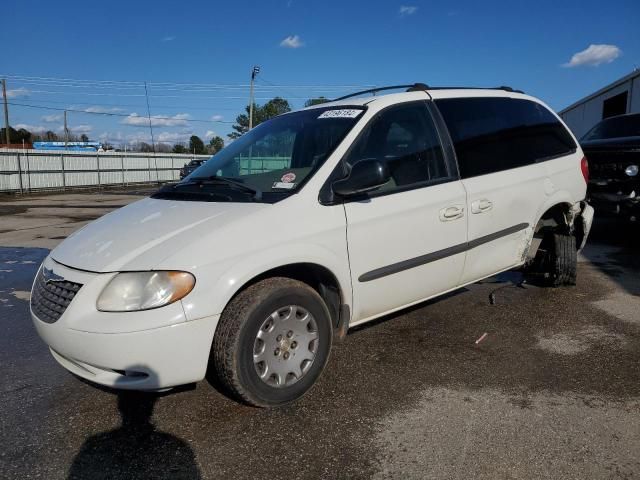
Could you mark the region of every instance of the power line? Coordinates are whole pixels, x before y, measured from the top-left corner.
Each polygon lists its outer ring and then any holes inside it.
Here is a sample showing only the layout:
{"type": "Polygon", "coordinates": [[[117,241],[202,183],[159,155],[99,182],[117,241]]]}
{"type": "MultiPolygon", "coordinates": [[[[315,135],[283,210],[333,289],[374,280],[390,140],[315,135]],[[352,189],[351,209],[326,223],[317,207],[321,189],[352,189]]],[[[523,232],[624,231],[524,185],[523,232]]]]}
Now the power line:
{"type": "MultiPolygon", "coordinates": [[[[84,110],[71,109],[67,108],[54,107],[13,102],[6,102],[10,105],[31,108],[58,111],[64,111],[92,115],[98,115],[131,118],[139,118],[142,116],[132,113],[102,112],[88,112],[84,110]]],[[[150,118],[160,120],[170,120],[190,122],[211,123],[218,123],[231,124],[236,123],[231,121],[217,120],[191,119],[170,117],[164,116],[154,115],[150,118]]]]}
{"type": "MultiPolygon", "coordinates": [[[[144,88],[144,82],[140,81],[104,80],[87,80],[63,78],[13,75],[0,75],[4,77],[21,82],[50,85],[55,84],[60,84],[61,86],[105,88],[122,88],[127,89],[140,88],[144,88]]],[[[237,83],[189,83],[167,82],[148,82],[148,87],[161,89],[176,88],[209,89],[245,89],[249,87],[249,84],[237,83]]],[[[367,87],[373,87],[373,84],[328,84],[294,85],[278,84],[267,82],[272,86],[278,88],[313,89],[347,89],[367,87]]]]}

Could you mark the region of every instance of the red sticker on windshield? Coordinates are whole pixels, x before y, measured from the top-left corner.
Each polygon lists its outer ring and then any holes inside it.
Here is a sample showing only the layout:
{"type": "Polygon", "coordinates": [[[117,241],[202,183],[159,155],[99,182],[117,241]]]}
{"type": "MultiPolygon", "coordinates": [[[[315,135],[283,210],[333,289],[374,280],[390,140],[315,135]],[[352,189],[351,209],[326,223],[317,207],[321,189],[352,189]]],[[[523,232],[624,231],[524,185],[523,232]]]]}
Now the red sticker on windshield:
{"type": "Polygon", "coordinates": [[[291,172],[284,174],[281,178],[281,182],[286,183],[291,183],[295,181],[296,177],[295,173],[291,172]]]}

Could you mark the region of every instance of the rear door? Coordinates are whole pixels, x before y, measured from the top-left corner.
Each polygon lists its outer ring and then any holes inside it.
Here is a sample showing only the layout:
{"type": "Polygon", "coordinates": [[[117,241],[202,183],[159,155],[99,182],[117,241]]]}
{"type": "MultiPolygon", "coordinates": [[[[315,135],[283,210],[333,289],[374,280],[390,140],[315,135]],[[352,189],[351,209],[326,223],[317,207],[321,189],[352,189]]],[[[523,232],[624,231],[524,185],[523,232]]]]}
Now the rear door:
{"type": "Polygon", "coordinates": [[[454,98],[437,100],[436,104],[443,117],[454,145],[463,185],[467,192],[468,228],[468,249],[462,283],[469,283],[522,263],[539,213],[550,190],[551,183],[544,161],[568,154],[575,145],[555,117],[545,106],[527,99],[504,97],[478,97],[474,98],[454,98]]]}
{"type": "Polygon", "coordinates": [[[439,136],[425,101],[402,104],[387,108],[377,115],[364,130],[344,160],[349,166],[360,160],[375,158],[387,162],[393,179],[385,186],[363,197],[345,203],[348,248],[354,296],[352,322],[356,323],[419,301],[457,286],[463,269],[465,253],[460,247],[466,243],[466,195],[455,168],[443,152],[439,136]]]}

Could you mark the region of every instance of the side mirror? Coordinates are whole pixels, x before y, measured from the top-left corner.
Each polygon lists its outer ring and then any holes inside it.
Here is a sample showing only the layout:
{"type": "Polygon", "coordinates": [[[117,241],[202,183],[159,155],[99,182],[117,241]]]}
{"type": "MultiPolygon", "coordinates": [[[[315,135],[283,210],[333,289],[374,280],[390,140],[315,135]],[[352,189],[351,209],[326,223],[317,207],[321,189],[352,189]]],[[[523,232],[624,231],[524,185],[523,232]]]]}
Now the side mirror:
{"type": "Polygon", "coordinates": [[[387,164],[376,159],[365,159],[357,162],[353,165],[350,173],[346,178],[336,181],[332,185],[332,189],[335,194],[346,197],[364,193],[380,187],[391,179],[387,164]]]}

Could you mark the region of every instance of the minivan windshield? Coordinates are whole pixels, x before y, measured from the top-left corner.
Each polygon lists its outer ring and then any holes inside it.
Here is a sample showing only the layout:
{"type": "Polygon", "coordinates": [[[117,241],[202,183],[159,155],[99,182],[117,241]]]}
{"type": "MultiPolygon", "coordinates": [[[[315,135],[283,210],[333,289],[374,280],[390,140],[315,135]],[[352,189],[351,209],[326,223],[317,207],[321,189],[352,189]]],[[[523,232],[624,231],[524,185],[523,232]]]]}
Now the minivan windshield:
{"type": "Polygon", "coordinates": [[[324,108],[320,107],[281,115],[263,123],[243,135],[213,156],[178,184],[174,185],[170,195],[164,188],[157,197],[177,199],[182,195],[186,200],[233,201],[253,201],[274,202],[295,192],[324,162],[355,124],[364,111],[363,107],[324,108]],[[194,196],[190,185],[197,185],[199,194],[211,191],[208,197],[204,195],[194,196]]]}
{"type": "Polygon", "coordinates": [[[632,114],[628,115],[623,115],[603,120],[590,130],[581,140],[592,140],[616,138],[640,136],[640,114],[632,114]]]}

